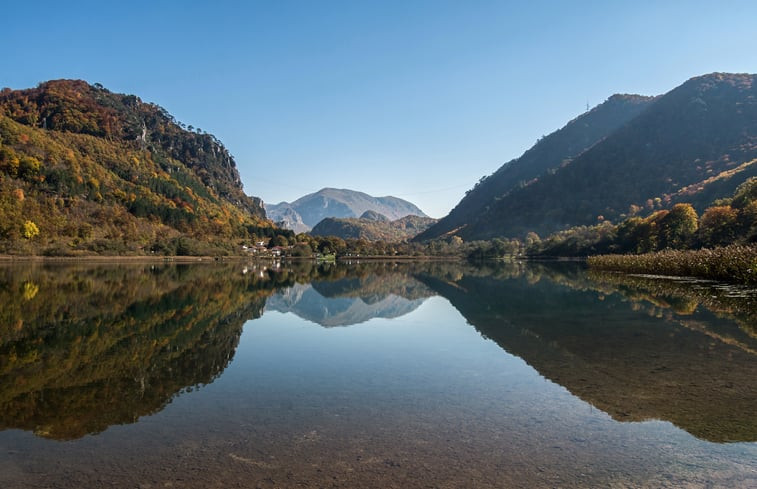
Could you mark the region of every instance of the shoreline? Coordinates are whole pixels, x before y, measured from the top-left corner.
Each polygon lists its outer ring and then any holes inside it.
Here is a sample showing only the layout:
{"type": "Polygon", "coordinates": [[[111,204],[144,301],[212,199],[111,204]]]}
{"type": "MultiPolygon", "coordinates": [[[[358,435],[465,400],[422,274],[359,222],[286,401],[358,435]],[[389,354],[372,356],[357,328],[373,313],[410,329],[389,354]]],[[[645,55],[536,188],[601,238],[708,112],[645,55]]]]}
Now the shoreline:
{"type": "MultiPolygon", "coordinates": [[[[136,255],[131,256],[115,255],[50,256],[33,255],[0,255],[0,264],[25,263],[70,263],[87,262],[110,263],[200,263],[223,262],[240,262],[244,261],[265,262],[277,261],[294,262],[302,262],[309,261],[321,263],[334,263],[334,261],[319,261],[314,257],[262,257],[238,255],[230,256],[158,256],[136,255]]],[[[415,256],[403,255],[395,256],[367,255],[365,256],[343,256],[335,258],[335,262],[385,261],[460,261],[463,257],[445,256],[415,256]]]]}
{"type": "Polygon", "coordinates": [[[688,277],[753,286],[757,284],[757,245],[731,245],[709,249],[705,248],[695,250],[667,250],[637,255],[595,255],[587,258],[588,268],[595,270],[619,272],[629,274],[662,275],[677,277],[688,277]]]}
{"type": "Polygon", "coordinates": [[[390,256],[378,255],[368,255],[362,256],[340,256],[336,258],[336,262],[355,261],[433,261],[460,261],[465,259],[459,256],[441,256],[425,255],[421,256],[401,255],[390,256]]]}
{"type": "Polygon", "coordinates": [[[140,256],[98,255],[50,257],[46,256],[32,255],[17,256],[13,255],[0,255],[0,264],[39,262],[39,263],[72,262],[135,263],[141,262],[154,263],[170,262],[177,263],[215,262],[226,261],[270,260],[271,259],[258,259],[253,257],[237,256],[226,256],[222,257],[204,256],[140,256]]]}

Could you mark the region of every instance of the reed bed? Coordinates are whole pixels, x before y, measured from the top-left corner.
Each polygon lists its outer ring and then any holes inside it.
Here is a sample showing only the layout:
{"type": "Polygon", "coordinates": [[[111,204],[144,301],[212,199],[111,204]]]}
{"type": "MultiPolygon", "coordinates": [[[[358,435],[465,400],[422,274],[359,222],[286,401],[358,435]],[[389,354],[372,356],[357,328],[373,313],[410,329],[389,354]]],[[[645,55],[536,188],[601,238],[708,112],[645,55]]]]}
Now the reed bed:
{"type": "Polygon", "coordinates": [[[742,284],[757,284],[757,245],[730,245],[730,246],[696,250],[668,250],[638,255],[600,255],[589,257],[587,263],[593,269],[625,272],[626,273],[649,274],[680,276],[688,276],[742,284]]]}

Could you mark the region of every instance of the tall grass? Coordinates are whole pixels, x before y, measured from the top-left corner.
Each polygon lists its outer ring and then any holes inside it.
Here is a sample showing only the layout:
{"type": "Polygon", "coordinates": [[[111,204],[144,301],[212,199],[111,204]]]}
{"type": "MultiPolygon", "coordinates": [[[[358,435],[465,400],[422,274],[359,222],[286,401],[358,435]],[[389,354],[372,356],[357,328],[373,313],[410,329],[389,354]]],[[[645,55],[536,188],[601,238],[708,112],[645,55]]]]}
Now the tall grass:
{"type": "Polygon", "coordinates": [[[711,249],[689,250],[683,251],[669,250],[639,255],[601,255],[589,257],[587,262],[590,267],[595,269],[617,271],[632,273],[654,274],[680,276],[689,276],[743,284],[757,284],[757,245],[732,245],[711,249]]]}

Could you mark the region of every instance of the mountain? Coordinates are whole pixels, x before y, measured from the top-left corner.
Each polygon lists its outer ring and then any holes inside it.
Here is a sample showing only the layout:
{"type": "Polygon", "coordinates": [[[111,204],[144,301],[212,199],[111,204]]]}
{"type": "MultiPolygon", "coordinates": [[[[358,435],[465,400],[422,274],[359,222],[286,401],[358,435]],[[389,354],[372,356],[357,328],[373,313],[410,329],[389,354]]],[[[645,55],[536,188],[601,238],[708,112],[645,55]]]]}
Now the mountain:
{"type": "Polygon", "coordinates": [[[382,214],[376,212],[372,210],[368,210],[363,213],[358,219],[378,222],[392,222],[387,217],[382,214]]]}
{"type": "Polygon", "coordinates": [[[421,239],[434,238],[448,233],[452,234],[486,212],[495,203],[505,195],[526,185],[544,173],[559,168],[639,114],[653,102],[655,98],[636,95],[614,95],[605,102],[572,120],[562,128],[542,138],[519,158],[507,162],[490,176],[482,178],[476,186],[467,192],[465,196],[451,212],[417,238],[421,239]]]}
{"type": "Polygon", "coordinates": [[[382,197],[374,197],[364,193],[345,189],[324,188],[314,193],[303,196],[291,203],[283,202],[272,205],[266,203],[265,207],[268,217],[275,222],[280,222],[286,228],[299,233],[308,231],[323,219],[331,217],[342,218],[357,218],[367,211],[372,211],[385,216],[392,221],[410,215],[428,217],[415,205],[407,201],[392,196],[382,197]]]}
{"type": "Polygon", "coordinates": [[[269,218],[275,221],[281,227],[292,230],[297,233],[305,232],[310,230],[310,227],[303,222],[302,217],[294,208],[285,203],[272,206],[270,205],[265,205],[266,212],[269,218]]]}
{"type": "Polygon", "coordinates": [[[424,231],[437,221],[433,218],[410,215],[390,222],[386,217],[373,211],[367,211],[359,218],[326,218],[319,222],[309,233],[315,236],[335,236],[345,239],[364,239],[370,241],[379,241],[396,242],[410,239],[424,231]]]}
{"type": "MultiPolygon", "coordinates": [[[[503,189],[499,197],[491,199],[474,215],[466,217],[454,233],[465,239],[483,239],[501,236],[521,236],[530,231],[545,234],[573,226],[593,224],[605,220],[616,220],[669,207],[678,202],[691,202],[700,212],[715,199],[729,197],[738,185],[757,173],[757,75],[715,73],[694,78],[648,103],[645,109],[560,167],[549,171],[515,189],[503,189]]],[[[419,238],[433,237],[430,232],[419,238]]]]}
{"type": "Polygon", "coordinates": [[[24,90],[3,89],[0,93],[0,211],[0,252],[64,254],[101,252],[110,254],[160,252],[174,240],[185,238],[202,242],[242,239],[273,232],[272,223],[266,220],[261,200],[244,193],[234,159],[220,141],[213,136],[176,121],[167,111],[157,105],[142,102],[137,96],[113,93],[98,84],[92,85],[80,80],[56,80],[42,83],[36,88],[24,90]]]}

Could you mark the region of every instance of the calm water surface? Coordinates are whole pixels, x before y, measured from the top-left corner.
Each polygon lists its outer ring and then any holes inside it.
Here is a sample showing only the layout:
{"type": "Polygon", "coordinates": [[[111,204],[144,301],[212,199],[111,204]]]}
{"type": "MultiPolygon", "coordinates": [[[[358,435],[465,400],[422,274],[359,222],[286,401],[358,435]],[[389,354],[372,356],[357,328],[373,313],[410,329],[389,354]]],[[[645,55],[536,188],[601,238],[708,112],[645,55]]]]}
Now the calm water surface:
{"type": "Polygon", "coordinates": [[[0,267],[0,488],[125,487],[129,488],[240,487],[440,487],[757,487],[757,297],[753,291],[693,281],[589,273],[576,265],[515,264],[481,268],[457,264],[376,264],[343,266],[222,264],[174,265],[29,265],[0,267]]]}

